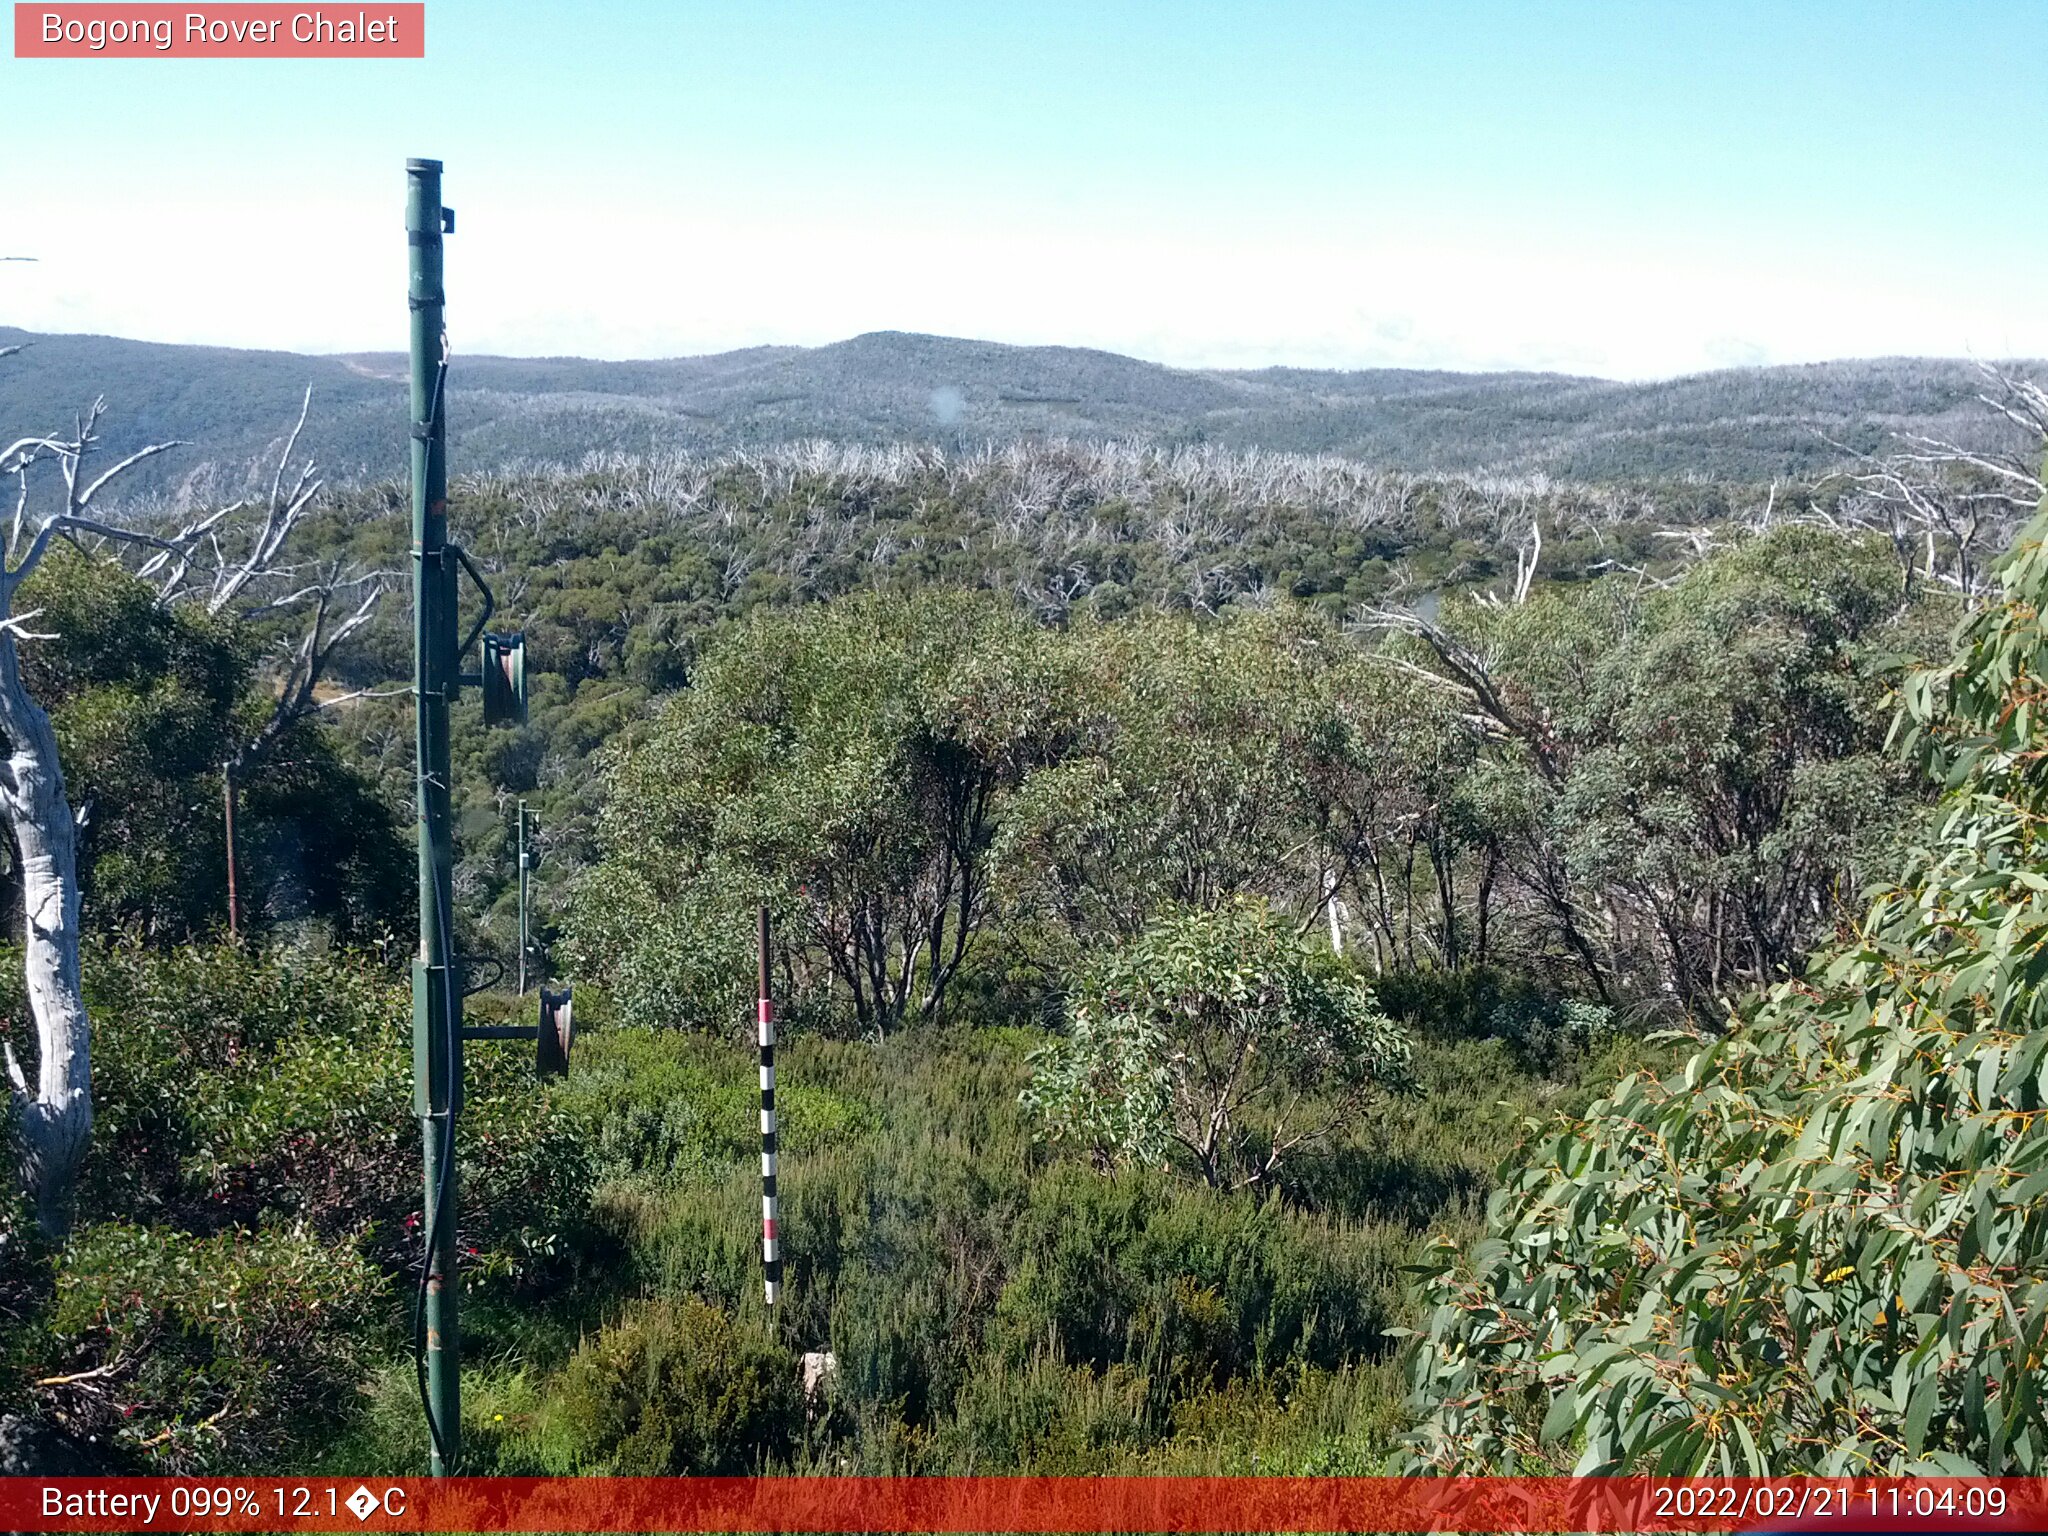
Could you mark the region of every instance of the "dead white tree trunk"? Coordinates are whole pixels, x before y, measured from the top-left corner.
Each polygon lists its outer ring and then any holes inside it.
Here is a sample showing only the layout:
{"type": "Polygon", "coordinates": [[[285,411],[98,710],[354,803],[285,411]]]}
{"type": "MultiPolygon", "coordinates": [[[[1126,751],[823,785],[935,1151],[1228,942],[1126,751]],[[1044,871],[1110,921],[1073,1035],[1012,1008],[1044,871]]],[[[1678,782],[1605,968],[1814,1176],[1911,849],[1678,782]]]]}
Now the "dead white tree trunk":
{"type": "Polygon", "coordinates": [[[48,1234],[61,1235],[69,1226],[70,1192],[91,1131],[89,1024],[82,993],[79,959],[79,890],[76,872],[76,825],[65,792],[54,731],[46,713],[29,697],[21,679],[11,607],[15,579],[7,577],[0,612],[0,732],[5,732],[5,758],[0,763],[0,806],[15,846],[22,889],[24,965],[27,998],[37,1035],[37,1079],[32,1089],[10,1046],[5,1053],[12,1088],[23,1184],[35,1203],[39,1224],[48,1234]]]}
{"type": "Polygon", "coordinates": [[[2010,444],[1982,452],[1918,434],[1901,436],[1902,447],[1881,456],[1845,451],[1860,467],[1838,477],[1849,492],[1840,499],[1837,518],[1814,514],[1831,525],[1884,531],[1893,543],[1908,596],[1917,573],[1974,597],[1990,585],[1991,566],[1982,552],[2004,549],[2048,494],[2037,456],[2048,435],[2048,391],[2031,380],[1980,364],[1992,393],[1979,394],[1979,400],[2020,431],[2010,444]]]}
{"type": "Polygon", "coordinates": [[[0,478],[11,474],[19,485],[0,578],[0,809],[18,856],[24,897],[25,978],[36,1035],[36,1080],[33,1087],[11,1048],[5,1051],[24,1181],[45,1231],[60,1235],[69,1224],[72,1188],[91,1130],[89,1022],[80,977],[80,897],[76,858],[78,825],[67,800],[53,727],[21,682],[17,641],[57,637],[31,634],[14,608],[16,595],[58,537],[149,551],[136,574],[155,584],[162,605],[195,597],[210,614],[256,619],[287,612],[306,614],[302,635],[284,651],[273,710],[228,766],[231,779],[266,758],[292,724],[342,700],[317,697],[336,650],[367,624],[392,579],[390,572],[354,570],[337,561],[307,571],[289,563],[287,547],[323,485],[311,464],[294,469],[294,454],[310,409],[309,389],[264,496],[207,511],[160,535],[86,516],[95,497],[130,468],[181,443],[150,444],[87,481],[82,470],[95,445],[105,401],[96,399],[71,437],[24,438],[0,453],[0,478]],[[27,534],[31,468],[54,463],[62,482],[62,506],[27,534]]]}
{"type": "Polygon", "coordinates": [[[17,544],[30,464],[51,458],[58,463],[64,480],[64,509],[41,523],[26,553],[9,569],[0,561],[0,783],[0,811],[14,846],[22,886],[25,991],[36,1034],[36,1077],[33,1086],[10,1044],[4,1047],[23,1186],[35,1204],[39,1226],[59,1237],[69,1228],[76,1173],[90,1138],[92,1119],[89,1024],[80,975],[80,897],[76,866],[77,824],[66,795],[55,734],[48,716],[26,691],[19,665],[18,640],[35,638],[14,606],[17,593],[61,531],[96,526],[82,515],[96,493],[130,467],[176,444],[155,444],[121,461],[87,484],[79,475],[104,404],[96,401],[72,439],[24,438],[0,453],[0,474],[16,474],[24,492],[16,510],[17,544]]]}
{"type": "Polygon", "coordinates": [[[277,646],[271,659],[277,671],[273,707],[253,736],[239,746],[227,770],[236,781],[266,761],[293,725],[326,709],[363,696],[405,693],[409,688],[352,692],[321,700],[319,693],[340,648],[369,623],[399,574],[386,569],[363,569],[338,558],[305,567],[293,562],[292,540],[325,485],[315,464],[296,462],[295,453],[310,412],[311,387],[307,388],[297,420],[285,439],[266,494],[207,510],[178,525],[165,524],[160,537],[143,536],[130,529],[95,529],[119,542],[148,551],[134,573],[157,588],[157,602],[167,608],[185,601],[199,602],[210,616],[270,621],[288,613],[304,615],[300,635],[277,646]]]}

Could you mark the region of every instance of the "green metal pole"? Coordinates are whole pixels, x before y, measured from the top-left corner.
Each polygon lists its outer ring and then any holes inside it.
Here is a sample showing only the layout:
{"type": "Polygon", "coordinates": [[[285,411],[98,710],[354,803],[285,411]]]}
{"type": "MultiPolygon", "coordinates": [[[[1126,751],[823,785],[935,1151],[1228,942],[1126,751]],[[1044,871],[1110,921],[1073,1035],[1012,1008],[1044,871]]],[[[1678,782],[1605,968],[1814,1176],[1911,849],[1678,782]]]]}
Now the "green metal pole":
{"type": "Polygon", "coordinates": [[[525,802],[518,801],[519,826],[518,831],[518,933],[519,937],[518,990],[522,998],[527,988],[527,970],[530,945],[529,937],[528,900],[529,856],[527,842],[528,814],[525,802]]]}
{"type": "Polygon", "coordinates": [[[438,1477],[455,1471],[460,1459],[459,1325],[457,1313],[455,1121],[460,1109],[462,1075],[461,994],[453,969],[452,837],[449,716],[458,681],[454,563],[446,548],[445,371],[441,166],[436,160],[408,160],[407,222],[409,254],[411,465],[415,620],[420,949],[413,969],[415,1104],[423,1132],[426,1257],[423,1310],[425,1394],[432,1446],[431,1472],[438,1477]]]}

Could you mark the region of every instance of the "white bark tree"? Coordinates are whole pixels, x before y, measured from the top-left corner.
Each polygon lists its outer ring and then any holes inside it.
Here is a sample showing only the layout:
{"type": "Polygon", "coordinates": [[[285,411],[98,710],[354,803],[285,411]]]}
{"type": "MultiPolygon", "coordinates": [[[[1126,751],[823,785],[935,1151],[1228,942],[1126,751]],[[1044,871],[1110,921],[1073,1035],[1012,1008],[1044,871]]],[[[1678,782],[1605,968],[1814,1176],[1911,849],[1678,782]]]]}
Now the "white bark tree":
{"type": "Polygon", "coordinates": [[[92,1122],[89,1022],[82,992],[79,953],[80,894],[76,866],[77,824],[67,798],[53,726],[22,682],[18,642],[43,638],[26,627],[34,612],[15,613],[15,597],[60,533],[102,527],[85,514],[97,495],[135,465],[178,444],[150,444],[87,482],[82,474],[104,403],[96,401],[71,438],[35,437],[18,440],[0,454],[0,473],[14,474],[20,486],[7,560],[0,560],[0,752],[0,809],[14,844],[22,891],[25,990],[36,1034],[36,1079],[32,1087],[10,1044],[4,1047],[23,1182],[45,1232],[58,1236],[68,1229],[74,1177],[89,1140],[92,1122]],[[63,479],[63,509],[43,520],[19,558],[32,464],[56,462],[63,479]]]}
{"type": "Polygon", "coordinates": [[[257,622],[290,613],[304,615],[298,630],[276,648],[273,708],[251,739],[240,744],[229,767],[234,776],[261,763],[295,722],[364,694],[357,691],[323,699],[318,696],[337,651],[370,621],[397,574],[383,569],[361,569],[340,558],[300,563],[291,543],[324,486],[317,465],[296,462],[296,450],[310,412],[311,390],[307,388],[299,417],[284,441],[266,493],[244,498],[165,525],[157,536],[127,528],[89,530],[144,553],[134,573],[155,586],[162,607],[194,602],[213,618],[226,614],[257,622]]]}
{"type": "Polygon", "coordinates": [[[2006,447],[1993,450],[1970,449],[1941,439],[1909,434],[1884,455],[1854,454],[1857,467],[1840,476],[1847,488],[1831,525],[1882,531],[1891,539],[1908,591],[1917,579],[1949,586],[1973,598],[1993,587],[1992,562],[2048,495],[2037,454],[2048,439],[2048,390],[2031,380],[1987,365],[1980,367],[1988,387],[1978,400],[2019,430],[2006,447]]]}
{"type": "Polygon", "coordinates": [[[26,993],[37,1039],[34,1084],[10,1046],[4,1047],[23,1182],[45,1231],[58,1236],[69,1226],[73,1184],[91,1133],[90,1026],[81,986],[77,819],[69,806],[51,719],[28,693],[21,675],[18,643],[58,639],[27,628],[36,611],[15,612],[15,597],[59,537],[142,552],[136,574],[155,585],[160,604],[200,601],[211,616],[231,612],[252,620],[292,611],[307,615],[298,639],[283,646],[273,709],[228,765],[229,777],[265,757],[294,722],[341,700],[316,696],[336,650],[367,623],[390,582],[388,572],[357,572],[337,561],[302,567],[288,559],[288,545],[322,486],[313,466],[291,467],[310,404],[310,390],[264,496],[249,498],[163,525],[165,532],[108,523],[88,514],[97,496],[135,466],[182,443],[151,443],[89,479],[84,470],[97,445],[104,400],[96,400],[70,435],[23,438],[0,452],[0,477],[14,476],[17,492],[5,558],[0,560],[0,787],[0,814],[13,841],[22,888],[26,993]],[[62,484],[59,508],[30,526],[31,478],[51,467],[62,484]]]}

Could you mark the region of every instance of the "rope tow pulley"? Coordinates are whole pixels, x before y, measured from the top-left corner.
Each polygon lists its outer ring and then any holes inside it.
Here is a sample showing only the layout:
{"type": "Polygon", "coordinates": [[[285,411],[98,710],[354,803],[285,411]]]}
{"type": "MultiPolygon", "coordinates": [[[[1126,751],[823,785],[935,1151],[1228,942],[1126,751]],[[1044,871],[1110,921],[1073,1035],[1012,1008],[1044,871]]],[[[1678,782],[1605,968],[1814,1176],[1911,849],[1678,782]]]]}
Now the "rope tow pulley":
{"type": "Polygon", "coordinates": [[[542,1078],[566,1075],[573,1034],[572,1004],[573,988],[565,987],[558,991],[543,987],[539,989],[539,1019],[537,1031],[537,1074],[542,1078]]]}
{"type": "Polygon", "coordinates": [[[486,725],[525,725],[528,717],[528,705],[523,631],[506,634],[483,634],[480,675],[484,721],[486,725]]]}

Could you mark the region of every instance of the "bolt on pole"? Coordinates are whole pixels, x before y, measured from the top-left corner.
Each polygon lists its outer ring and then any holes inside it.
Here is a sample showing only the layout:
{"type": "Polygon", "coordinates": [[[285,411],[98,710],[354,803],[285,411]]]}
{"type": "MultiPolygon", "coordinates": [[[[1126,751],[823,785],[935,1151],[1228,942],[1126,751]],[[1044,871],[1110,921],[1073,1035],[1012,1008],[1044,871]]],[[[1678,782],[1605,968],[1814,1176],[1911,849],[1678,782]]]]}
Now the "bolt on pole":
{"type": "Polygon", "coordinates": [[[459,685],[456,620],[456,566],[447,546],[443,233],[453,225],[441,202],[441,162],[408,160],[407,234],[409,257],[411,469],[414,586],[420,947],[413,969],[415,1104],[423,1138],[425,1266],[418,1306],[423,1396],[432,1442],[431,1472],[437,1476],[453,1473],[460,1459],[460,1343],[457,1311],[455,1122],[460,1109],[462,1073],[461,990],[454,968],[453,929],[450,707],[459,685]]]}

